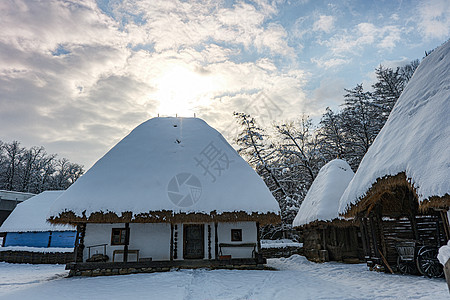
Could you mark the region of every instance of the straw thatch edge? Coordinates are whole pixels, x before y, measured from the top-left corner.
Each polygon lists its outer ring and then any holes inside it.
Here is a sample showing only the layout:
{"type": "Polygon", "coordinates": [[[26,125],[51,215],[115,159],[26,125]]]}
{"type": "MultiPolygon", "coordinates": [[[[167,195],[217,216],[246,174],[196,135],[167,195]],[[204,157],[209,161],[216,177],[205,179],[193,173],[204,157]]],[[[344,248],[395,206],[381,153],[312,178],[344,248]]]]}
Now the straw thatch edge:
{"type": "Polygon", "coordinates": [[[448,210],[450,206],[450,194],[445,194],[443,197],[433,196],[428,199],[424,200],[420,205],[420,209],[425,210],[431,208],[448,210]]]}
{"type": "Polygon", "coordinates": [[[295,229],[306,229],[318,226],[329,226],[342,228],[346,227],[355,226],[359,226],[359,220],[355,218],[343,219],[342,219],[337,218],[330,221],[318,220],[313,221],[307,224],[302,225],[293,227],[295,229]]]}
{"type": "MultiPolygon", "coordinates": [[[[392,193],[393,190],[398,187],[405,187],[413,193],[415,199],[419,199],[416,190],[407,178],[405,173],[401,172],[393,176],[386,176],[382,178],[378,178],[363,197],[359,198],[356,203],[351,204],[346,208],[345,212],[340,214],[342,216],[348,218],[357,216],[361,211],[370,211],[381,198],[385,193],[392,193]]],[[[424,200],[419,205],[419,209],[422,211],[432,208],[448,208],[450,205],[450,195],[448,194],[441,197],[433,196],[424,200]]]]}
{"type": "Polygon", "coordinates": [[[164,211],[151,211],[147,213],[134,214],[131,212],[123,212],[120,217],[116,213],[110,212],[97,212],[93,213],[87,217],[83,211],[82,217],[77,215],[72,211],[61,212],[58,216],[52,216],[47,220],[53,224],[67,224],[90,223],[180,223],[199,222],[203,223],[210,222],[229,222],[252,221],[258,222],[262,225],[273,224],[277,224],[281,223],[280,215],[272,212],[264,213],[248,213],[243,211],[218,213],[215,211],[208,213],[175,213],[172,211],[162,210],[164,211]]]}

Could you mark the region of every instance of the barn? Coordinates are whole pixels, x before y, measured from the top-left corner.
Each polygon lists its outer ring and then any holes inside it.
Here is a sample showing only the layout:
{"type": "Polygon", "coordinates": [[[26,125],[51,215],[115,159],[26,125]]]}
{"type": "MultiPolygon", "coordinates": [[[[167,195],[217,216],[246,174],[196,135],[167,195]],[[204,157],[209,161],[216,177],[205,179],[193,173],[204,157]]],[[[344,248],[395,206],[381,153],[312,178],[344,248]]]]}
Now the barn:
{"type": "Polygon", "coordinates": [[[0,225],[2,224],[18,204],[34,196],[36,195],[32,193],[18,192],[14,191],[0,190],[0,225]]]}
{"type": "Polygon", "coordinates": [[[450,42],[446,42],[423,60],[395,105],[385,125],[364,157],[354,177],[341,197],[339,212],[344,216],[360,219],[365,256],[369,266],[380,266],[389,272],[420,273],[433,277],[442,275],[442,271],[436,258],[438,247],[445,244],[450,237],[447,213],[450,202],[450,152],[447,148],[450,144],[450,50],[450,42]]]}
{"type": "Polygon", "coordinates": [[[279,205],[262,180],[228,143],[220,133],[198,118],[157,117],[142,123],[100,159],[53,204],[49,219],[53,224],[71,224],[77,226],[76,263],[69,266],[75,274],[89,275],[88,270],[95,268],[107,272],[112,269],[145,271],[176,266],[233,266],[244,265],[261,266],[264,261],[260,254],[259,230],[262,225],[280,222],[279,205]]]}
{"type": "Polygon", "coordinates": [[[3,240],[3,247],[24,247],[53,248],[73,248],[75,240],[75,227],[68,225],[53,225],[47,222],[47,217],[50,207],[57,197],[61,195],[64,191],[45,191],[18,204],[0,228],[0,232],[6,235],[3,240]]]}
{"type": "Polygon", "coordinates": [[[348,185],[354,174],[347,162],[340,159],[336,159],[329,162],[322,167],[310,188],[293,222],[293,227],[301,232],[303,239],[303,243],[304,253],[308,260],[322,262],[330,260],[335,261],[359,262],[360,257],[362,260],[362,252],[359,228],[353,220],[345,220],[339,217],[338,210],[340,197],[348,185]]]}

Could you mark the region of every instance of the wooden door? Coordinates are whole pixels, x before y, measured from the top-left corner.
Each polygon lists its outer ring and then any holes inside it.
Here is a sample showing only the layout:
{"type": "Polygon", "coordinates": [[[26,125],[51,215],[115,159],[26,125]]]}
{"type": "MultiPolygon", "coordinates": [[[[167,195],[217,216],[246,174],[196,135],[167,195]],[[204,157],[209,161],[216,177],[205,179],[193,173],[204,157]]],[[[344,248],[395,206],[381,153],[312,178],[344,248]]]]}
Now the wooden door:
{"type": "Polygon", "coordinates": [[[204,224],[190,224],[188,225],[184,225],[183,234],[184,238],[184,242],[183,255],[184,259],[204,259],[204,224]]]}

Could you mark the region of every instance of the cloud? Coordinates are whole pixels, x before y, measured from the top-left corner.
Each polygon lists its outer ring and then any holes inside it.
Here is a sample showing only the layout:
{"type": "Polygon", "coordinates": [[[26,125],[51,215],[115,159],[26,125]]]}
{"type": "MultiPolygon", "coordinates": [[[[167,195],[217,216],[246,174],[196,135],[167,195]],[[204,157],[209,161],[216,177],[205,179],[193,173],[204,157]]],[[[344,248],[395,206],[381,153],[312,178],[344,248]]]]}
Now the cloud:
{"type": "Polygon", "coordinates": [[[395,21],[398,21],[400,19],[398,14],[395,13],[391,15],[390,18],[391,19],[395,21]]]}
{"type": "Polygon", "coordinates": [[[329,107],[334,110],[338,109],[339,105],[342,101],[342,98],[344,94],[345,82],[342,78],[328,77],[320,81],[319,87],[313,90],[310,97],[309,96],[308,106],[311,106],[312,110],[311,117],[316,117],[317,120],[325,112],[325,108],[329,107]]]}
{"type": "Polygon", "coordinates": [[[427,38],[436,38],[440,39],[444,38],[448,38],[450,31],[450,6],[448,0],[434,0],[432,1],[426,1],[421,3],[417,6],[418,22],[419,29],[422,34],[427,38]]]}
{"type": "Polygon", "coordinates": [[[303,110],[305,74],[302,70],[290,67],[286,69],[279,62],[285,59],[295,63],[294,49],[287,42],[288,34],[283,25],[271,19],[277,12],[277,2],[258,1],[252,4],[239,2],[229,7],[213,1],[209,2],[132,1],[112,2],[100,9],[95,1],[63,1],[51,0],[42,2],[20,1],[4,1],[0,2],[2,32],[0,38],[0,127],[9,129],[2,134],[2,141],[20,140],[25,145],[44,145],[48,152],[59,154],[88,167],[134,127],[149,118],[161,114],[184,113],[191,117],[194,111],[212,125],[225,130],[223,124],[230,124],[230,128],[235,128],[232,112],[247,110],[268,123],[282,111],[285,117],[293,116],[303,110]]]}
{"type": "Polygon", "coordinates": [[[327,69],[350,63],[351,61],[351,59],[336,58],[330,58],[328,59],[324,57],[318,59],[316,58],[312,58],[311,61],[316,64],[321,68],[327,69]]]}
{"type": "Polygon", "coordinates": [[[329,34],[334,27],[334,23],[335,19],[333,16],[321,15],[320,15],[318,20],[314,22],[313,26],[313,30],[316,31],[323,31],[329,34]]]}
{"type": "Polygon", "coordinates": [[[243,2],[239,2],[230,7],[223,7],[215,2],[185,2],[175,5],[171,2],[162,0],[152,0],[150,1],[128,1],[114,8],[115,15],[122,16],[131,12],[135,15],[139,15],[142,24],[129,23],[123,25],[125,30],[134,38],[133,44],[139,44],[147,41],[153,44],[154,49],[158,52],[171,49],[179,49],[185,47],[191,47],[212,40],[217,43],[229,43],[236,46],[241,46],[247,49],[255,48],[259,52],[267,50],[273,54],[292,55],[293,51],[285,41],[286,33],[281,25],[269,21],[271,16],[277,11],[276,5],[260,1],[255,5],[243,2]]]}
{"type": "Polygon", "coordinates": [[[403,29],[396,25],[377,26],[371,23],[362,22],[358,24],[349,32],[345,31],[333,36],[328,40],[319,42],[323,45],[327,46],[333,54],[342,57],[348,54],[357,55],[367,46],[374,45],[381,50],[388,50],[393,49],[402,38],[402,31],[403,29]]]}

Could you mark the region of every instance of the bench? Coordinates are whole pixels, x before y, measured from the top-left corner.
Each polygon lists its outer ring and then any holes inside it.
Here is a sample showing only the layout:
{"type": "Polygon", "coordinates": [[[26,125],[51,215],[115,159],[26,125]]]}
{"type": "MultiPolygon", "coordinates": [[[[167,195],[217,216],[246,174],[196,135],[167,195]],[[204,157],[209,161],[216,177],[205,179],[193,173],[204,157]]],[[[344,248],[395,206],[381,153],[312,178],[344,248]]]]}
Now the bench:
{"type": "MultiPolygon", "coordinates": [[[[128,255],[131,254],[136,254],[137,258],[136,257],[136,261],[139,261],[139,250],[128,250],[128,255]]],[[[115,258],[116,254],[122,254],[122,255],[124,254],[124,250],[114,250],[113,253],[113,257],[112,262],[115,262],[115,258]]]]}
{"type": "Polygon", "coordinates": [[[252,258],[255,258],[256,256],[256,248],[257,244],[255,243],[219,243],[219,255],[222,256],[222,248],[231,247],[244,247],[253,248],[252,253],[252,258]]]}

